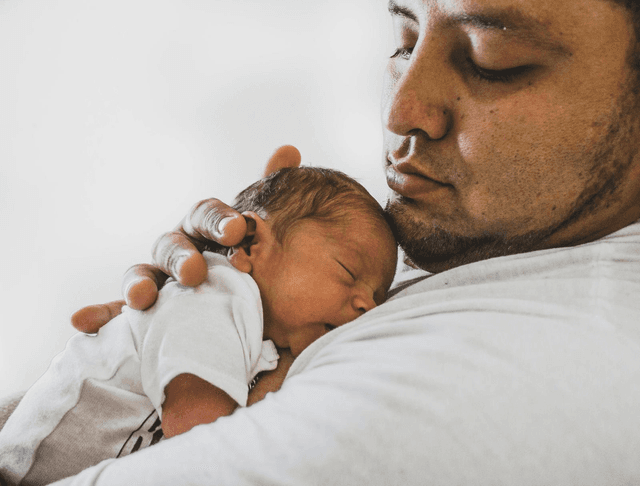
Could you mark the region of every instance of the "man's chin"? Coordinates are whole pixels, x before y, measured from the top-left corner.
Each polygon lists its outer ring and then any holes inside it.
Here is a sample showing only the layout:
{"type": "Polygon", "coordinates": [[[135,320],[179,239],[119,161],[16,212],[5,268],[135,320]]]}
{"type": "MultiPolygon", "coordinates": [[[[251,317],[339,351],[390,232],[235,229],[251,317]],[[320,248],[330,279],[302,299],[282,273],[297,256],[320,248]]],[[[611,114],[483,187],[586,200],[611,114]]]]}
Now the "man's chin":
{"type": "Polygon", "coordinates": [[[546,232],[532,232],[518,237],[506,237],[502,234],[462,235],[454,233],[439,226],[437,222],[419,219],[409,211],[399,199],[391,203],[387,203],[385,210],[388,215],[394,234],[407,257],[417,266],[432,273],[438,273],[461,265],[506,255],[526,252],[538,249],[546,236],[546,232]]]}

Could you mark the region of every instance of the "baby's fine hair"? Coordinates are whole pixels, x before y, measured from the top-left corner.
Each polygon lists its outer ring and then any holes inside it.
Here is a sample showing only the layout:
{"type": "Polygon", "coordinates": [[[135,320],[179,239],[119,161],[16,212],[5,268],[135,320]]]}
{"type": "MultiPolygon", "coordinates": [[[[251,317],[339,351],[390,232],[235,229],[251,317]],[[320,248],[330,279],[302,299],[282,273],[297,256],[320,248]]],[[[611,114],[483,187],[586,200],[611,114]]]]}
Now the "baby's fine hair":
{"type": "Polygon", "coordinates": [[[237,196],[233,208],[240,212],[253,211],[271,222],[271,227],[277,241],[282,244],[288,231],[303,220],[313,220],[321,223],[342,224],[374,222],[388,227],[387,216],[379,204],[362,185],[342,172],[326,168],[304,166],[295,168],[284,168],[262,179],[245,189],[237,196]],[[363,216],[368,216],[368,221],[363,221],[363,216]]]}

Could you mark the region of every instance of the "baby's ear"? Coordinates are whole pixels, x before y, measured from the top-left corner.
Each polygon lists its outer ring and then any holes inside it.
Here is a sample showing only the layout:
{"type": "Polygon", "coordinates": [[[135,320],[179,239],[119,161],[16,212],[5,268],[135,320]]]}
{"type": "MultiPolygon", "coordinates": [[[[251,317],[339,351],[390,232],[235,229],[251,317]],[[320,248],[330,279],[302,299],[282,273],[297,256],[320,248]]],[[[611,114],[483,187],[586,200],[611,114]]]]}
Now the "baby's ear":
{"type": "Polygon", "coordinates": [[[273,236],[269,225],[255,212],[248,211],[241,214],[247,219],[247,234],[240,244],[231,248],[228,254],[228,259],[233,266],[240,271],[246,273],[251,274],[253,270],[253,266],[255,261],[263,251],[264,247],[270,246],[275,240],[273,236]]]}

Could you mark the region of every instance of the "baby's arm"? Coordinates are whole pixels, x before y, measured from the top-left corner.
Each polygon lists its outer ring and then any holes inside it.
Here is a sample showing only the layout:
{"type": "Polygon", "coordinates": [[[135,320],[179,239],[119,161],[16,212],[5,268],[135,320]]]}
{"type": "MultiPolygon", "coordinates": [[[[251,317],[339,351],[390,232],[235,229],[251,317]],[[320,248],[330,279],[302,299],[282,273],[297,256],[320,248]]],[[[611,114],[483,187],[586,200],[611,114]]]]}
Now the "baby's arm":
{"type": "Polygon", "coordinates": [[[187,431],[197,425],[214,422],[218,417],[230,415],[236,409],[238,405],[225,391],[192,374],[180,374],[170,381],[165,388],[165,400],[162,406],[162,428],[165,436],[169,438],[187,431]]]}
{"type": "Polygon", "coordinates": [[[204,253],[213,276],[195,290],[173,283],[168,285],[161,295],[156,309],[150,313],[134,313],[149,319],[138,327],[145,330],[140,351],[140,373],[144,391],[156,409],[162,412],[162,428],[166,437],[173,437],[189,430],[196,425],[214,422],[219,417],[229,415],[239,406],[247,406],[248,385],[255,372],[276,365],[277,355],[271,345],[265,349],[262,332],[262,311],[258,285],[247,275],[239,272],[221,255],[204,253]]]}
{"type": "MultiPolygon", "coordinates": [[[[165,400],[162,406],[162,426],[164,434],[167,438],[183,433],[200,424],[211,423],[220,417],[229,415],[239,406],[226,392],[195,375],[186,373],[176,376],[165,388],[165,400]]],[[[261,378],[249,394],[247,406],[251,405],[262,399],[269,392],[278,391],[293,361],[293,357],[288,349],[279,349],[280,358],[276,369],[264,372],[261,378]]]]}

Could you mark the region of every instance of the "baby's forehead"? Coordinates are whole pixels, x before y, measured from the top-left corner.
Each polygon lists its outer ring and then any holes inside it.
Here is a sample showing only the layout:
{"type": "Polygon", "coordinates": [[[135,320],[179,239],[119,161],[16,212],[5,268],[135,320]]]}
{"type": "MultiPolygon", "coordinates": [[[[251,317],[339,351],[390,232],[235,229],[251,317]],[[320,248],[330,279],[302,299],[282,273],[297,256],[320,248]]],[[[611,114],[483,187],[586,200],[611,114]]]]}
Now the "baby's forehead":
{"type": "Polygon", "coordinates": [[[360,208],[345,211],[344,213],[334,217],[323,221],[328,228],[337,228],[341,229],[344,235],[361,235],[365,234],[382,238],[384,233],[392,234],[387,223],[381,214],[375,213],[371,210],[367,210],[360,208]]]}
{"type": "Polygon", "coordinates": [[[344,247],[352,252],[369,258],[370,265],[372,257],[375,267],[385,267],[378,262],[390,257],[395,259],[397,245],[390,228],[382,216],[363,211],[354,211],[347,216],[331,223],[318,225],[318,229],[323,232],[325,237],[337,246],[344,247]]]}
{"type": "Polygon", "coordinates": [[[375,213],[371,210],[367,211],[368,210],[359,209],[351,212],[343,218],[343,224],[349,229],[354,231],[378,234],[381,238],[381,230],[391,235],[391,228],[381,213],[375,213]]]}

